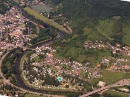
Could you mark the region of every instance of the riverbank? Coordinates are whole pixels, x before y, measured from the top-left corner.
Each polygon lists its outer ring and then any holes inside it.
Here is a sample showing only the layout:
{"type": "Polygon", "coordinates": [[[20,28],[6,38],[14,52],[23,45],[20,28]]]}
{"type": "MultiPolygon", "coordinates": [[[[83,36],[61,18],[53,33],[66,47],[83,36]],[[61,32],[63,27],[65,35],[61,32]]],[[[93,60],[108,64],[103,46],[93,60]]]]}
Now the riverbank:
{"type": "MultiPolygon", "coordinates": [[[[60,90],[48,89],[37,89],[39,88],[36,89],[27,85],[24,81],[20,73],[19,72],[19,68],[22,68],[22,66],[19,66],[22,64],[21,59],[23,61],[24,58],[23,58],[29,50],[25,50],[17,60],[15,67],[16,69],[16,73],[17,71],[16,77],[17,81],[20,86],[21,87],[28,90],[37,92],[42,93],[53,94],[64,95],[68,94],[79,93],[78,91],[64,91],[60,90]]],[[[55,39],[53,39],[46,41],[43,42],[35,45],[30,48],[36,49],[34,48],[39,47],[45,44],[47,44],[51,43],[56,40],[61,39],[65,38],[64,37],[64,34],[60,32],[58,32],[58,37],[55,39]]]]}

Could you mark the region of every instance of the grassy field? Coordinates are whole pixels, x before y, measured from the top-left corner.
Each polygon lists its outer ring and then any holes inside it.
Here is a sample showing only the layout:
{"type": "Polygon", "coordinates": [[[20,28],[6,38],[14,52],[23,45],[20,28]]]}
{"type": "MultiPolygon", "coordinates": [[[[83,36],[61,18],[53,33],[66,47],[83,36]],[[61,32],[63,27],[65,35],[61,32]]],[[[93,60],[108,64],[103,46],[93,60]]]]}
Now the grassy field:
{"type": "Polygon", "coordinates": [[[19,67],[20,71],[22,69],[22,65],[26,57],[27,53],[23,55],[20,62],[20,69],[19,67]]]}
{"type": "Polygon", "coordinates": [[[82,54],[80,54],[77,58],[78,61],[80,62],[84,62],[86,60],[86,56],[82,54]]]}
{"type": "Polygon", "coordinates": [[[130,95],[116,91],[110,90],[110,89],[104,92],[105,93],[113,95],[116,95],[122,97],[128,97],[130,95]]]}
{"type": "Polygon", "coordinates": [[[44,97],[46,96],[41,96],[30,94],[25,94],[24,97],[44,97]]]}
{"type": "Polygon", "coordinates": [[[110,37],[113,35],[113,30],[116,19],[117,20],[121,18],[117,16],[118,17],[114,17],[110,19],[100,20],[98,26],[96,27],[97,31],[108,39],[110,40],[114,40],[110,37]]]}
{"type": "Polygon", "coordinates": [[[82,30],[84,31],[84,35],[88,35],[88,39],[92,40],[91,39],[93,40],[106,39],[111,41],[112,40],[114,39],[112,38],[115,25],[116,21],[120,19],[120,16],[116,16],[108,19],[101,20],[100,19],[98,23],[95,27],[91,28],[86,27],[82,30]]]}
{"type": "Polygon", "coordinates": [[[65,58],[61,56],[57,53],[56,54],[55,52],[54,57],[61,60],[65,59],[65,58]]]}
{"type": "Polygon", "coordinates": [[[128,26],[123,29],[124,31],[124,36],[123,41],[126,45],[130,46],[130,26],[128,26]]]}
{"type": "Polygon", "coordinates": [[[130,79],[130,74],[128,73],[118,72],[114,72],[106,70],[102,70],[101,73],[102,77],[100,78],[93,79],[91,83],[93,84],[97,84],[99,81],[103,81],[107,83],[107,84],[111,84],[115,83],[120,80],[125,79],[130,79]]]}
{"type": "Polygon", "coordinates": [[[28,7],[24,8],[24,10],[29,14],[33,16],[37,19],[41,20],[46,23],[51,25],[52,26],[53,26],[58,29],[62,31],[65,31],[63,27],[62,26],[47,18],[41,15],[35,11],[28,7]]]}
{"type": "Polygon", "coordinates": [[[39,35],[34,34],[31,34],[30,38],[35,38],[39,35]]]}
{"type": "Polygon", "coordinates": [[[124,73],[120,72],[113,72],[105,70],[102,72],[103,77],[100,79],[103,81],[107,83],[107,84],[111,84],[116,82],[120,80],[124,77],[124,73]]]}
{"type": "Polygon", "coordinates": [[[39,13],[40,12],[50,12],[51,10],[52,9],[48,6],[47,5],[35,4],[36,5],[32,5],[31,8],[37,12],[39,13]]]}

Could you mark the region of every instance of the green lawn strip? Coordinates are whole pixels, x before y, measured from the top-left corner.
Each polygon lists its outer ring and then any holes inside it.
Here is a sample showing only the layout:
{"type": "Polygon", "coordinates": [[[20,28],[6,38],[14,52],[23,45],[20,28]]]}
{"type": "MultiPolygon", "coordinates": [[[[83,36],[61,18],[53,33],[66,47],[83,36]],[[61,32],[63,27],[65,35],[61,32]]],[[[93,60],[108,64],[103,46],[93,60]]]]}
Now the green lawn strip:
{"type": "Polygon", "coordinates": [[[56,54],[55,52],[54,57],[61,60],[65,59],[65,58],[57,53],[56,54]]]}
{"type": "Polygon", "coordinates": [[[51,65],[50,68],[51,70],[56,71],[57,71],[57,68],[53,65],[51,65]]]}
{"type": "Polygon", "coordinates": [[[33,63],[38,63],[42,61],[43,59],[44,58],[39,58],[39,56],[34,57],[32,60],[34,60],[33,63]]]}
{"type": "Polygon", "coordinates": [[[130,34],[130,27],[128,26],[123,29],[124,33],[123,41],[126,45],[130,46],[130,41],[129,43],[130,39],[130,36],[129,38],[130,34]]]}
{"type": "MultiPolygon", "coordinates": [[[[25,60],[28,53],[27,51],[26,54],[23,55],[20,62],[20,68],[19,66],[20,72],[22,69],[22,65],[24,61],[25,60]]],[[[23,77],[23,74],[21,73],[21,77],[23,81],[26,85],[28,85],[27,82],[29,80],[25,80],[23,77]]],[[[31,87],[33,86],[28,86],[31,87]]]]}
{"type": "Polygon", "coordinates": [[[105,70],[103,70],[101,74],[104,76],[100,79],[103,81],[107,83],[107,84],[111,84],[116,82],[122,79],[124,74],[121,72],[113,72],[105,70]]]}
{"type": "Polygon", "coordinates": [[[41,15],[35,11],[28,7],[24,8],[24,10],[29,14],[33,16],[37,19],[41,20],[46,23],[52,25],[50,26],[55,26],[53,27],[57,28],[62,31],[65,31],[63,27],[57,23],[53,22],[55,21],[50,20],[44,16],[41,15]]]}
{"type": "Polygon", "coordinates": [[[85,71],[82,69],[80,69],[79,72],[80,76],[85,77],[85,71]]]}
{"type": "Polygon", "coordinates": [[[120,92],[109,89],[110,90],[105,91],[104,93],[110,94],[114,96],[115,95],[122,97],[128,97],[129,95],[125,93],[120,92]]]}
{"type": "Polygon", "coordinates": [[[45,97],[43,96],[36,95],[30,94],[25,94],[24,97],[45,97]]]}
{"type": "Polygon", "coordinates": [[[30,38],[36,38],[37,36],[37,34],[31,34],[30,38]]]}
{"type": "Polygon", "coordinates": [[[101,78],[101,81],[103,81],[107,83],[108,84],[116,83],[118,81],[124,79],[129,79],[130,78],[130,74],[128,73],[119,72],[115,72],[104,70],[100,73],[104,76],[101,78]]]}
{"type": "Polygon", "coordinates": [[[22,70],[22,65],[26,57],[27,53],[23,55],[20,62],[20,68],[18,69],[22,70]]]}
{"type": "Polygon", "coordinates": [[[115,21],[116,20],[110,19],[104,19],[106,20],[101,20],[99,21],[99,25],[97,27],[99,31],[100,29],[100,33],[106,33],[104,35],[108,37],[109,39],[110,37],[113,33],[113,28],[115,21]]]}
{"type": "Polygon", "coordinates": [[[98,78],[94,78],[91,82],[93,85],[97,86],[97,85],[99,81],[103,81],[107,83],[108,85],[111,84],[115,83],[123,79],[130,79],[130,73],[118,72],[114,72],[106,70],[102,70],[101,73],[102,77],[98,78]]]}
{"type": "Polygon", "coordinates": [[[50,12],[51,11],[51,7],[50,7],[46,5],[38,4],[34,4],[36,5],[31,5],[31,8],[37,12],[39,13],[42,12],[50,12]]]}
{"type": "Polygon", "coordinates": [[[80,62],[84,62],[86,59],[86,55],[82,54],[80,54],[77,58],[78,61],[80,62]]]}
{"type": "Polygon", "coordinates": [[[84,31],[83,35],[87,35],[92,32],[92,29],[87,27],[86,27],[82,30],[84,31]]]}

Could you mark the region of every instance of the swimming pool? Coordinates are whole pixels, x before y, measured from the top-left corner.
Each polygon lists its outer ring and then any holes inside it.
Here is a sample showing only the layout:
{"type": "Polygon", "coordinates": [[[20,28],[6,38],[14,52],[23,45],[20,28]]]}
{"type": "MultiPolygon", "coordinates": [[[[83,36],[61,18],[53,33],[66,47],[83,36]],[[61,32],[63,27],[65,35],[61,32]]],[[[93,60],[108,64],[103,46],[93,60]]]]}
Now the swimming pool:
{"type": "Polygon", "coordinates": [[[57,79],[59,82],[63,80],[63,77],[57,77],[57,79]]]}

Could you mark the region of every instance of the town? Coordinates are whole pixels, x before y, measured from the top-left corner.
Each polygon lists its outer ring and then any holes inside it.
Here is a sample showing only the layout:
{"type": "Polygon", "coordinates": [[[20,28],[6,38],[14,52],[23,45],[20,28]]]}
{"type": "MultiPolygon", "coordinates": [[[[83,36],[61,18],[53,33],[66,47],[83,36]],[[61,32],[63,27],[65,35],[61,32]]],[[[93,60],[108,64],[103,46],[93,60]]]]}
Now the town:
{"type": "MultiPolygon", "coordinates": [[[[54,10],[50,0],[34,0],[30,1],[26,0],[14,0],[14,6],[7,10],[5,14],[0,14],[0,77],[0,94],[9,96],[18,97],[31,97],[28,95],[32,95],[40,97],[95,97],[99,97],[99,95],[103,97],[109,97],[111,93],[107,92],[109,91],[127,94],[127,96],[130,91],[130,54],[130,46],[125,44],[122,45],[121,42],[117,43],[109,40],[114,40],[114,37],[110,38],[109,35],[103,34],[104,37],[109,38],[104,41],[99,38],[94,41],[88,39],[89,25],[85,32],[81,30],[79,25],[71,28],[71,26],[75,24],[71,23],[67,17],[68,16],[64,17],[62,11],[61,11],[64,4],[59,4],[54,10]],[[43,6],[46,10],[39,9],[40,11],[35,10],[35,7],[39,7],[43,6]],[[62,53],[58,53],[63,50],[67,52],[66,56],[62,53]],[[77,30],[78,26],[82,33],[76,32],[72,32],[77,30]],[[80,42],[75,41],[78,39],[82,39],[80,42]],[[55,10],[59,11],[55,16],[55,10]],[[74,47],[69,46],[69,44],[73,45],[74,47]],[[75,54],[76,50],[79,53],[75,54]],[[71,49],[69,53],[68,48],[71,49]],[[61,8],[60,10],[57,8],[61,8]],[[84,36],[82,35],[84,32],[84,36]],[[74,58],[74,56],[78,56],[74,58]],[[70,55],[73,54],[73,56],[70,55]]],[[[119,16],[113,17],[113,21],[117,19],[118,20],[119,16]]],[[[117,34],[123,34],[121,32],[117,34]]],[[[113,97],[118,97],[118,96],[111,96],[113,97]]],[[[8,6],[10,5],[4,3],[8,6]]],[[[98,34],[102,34],[97,32],[98,34]]]]}
{"type": "Polygon", "coordinates": [[[121,47],[120,44],[116,44],[116,46],[112,46],[109,42],[105,43],[101,42],[103,41],[98,41],[94,43],[90,41],[89,42],[85,42],[84,45],[85,49],[101,49],[106,48],[110,50],[113,55],[112,57],[108,56],[106,56],[102,57],[102,60],[100,64],[97,64],[97,67],[101,67],[102,66],[106,67],[106,69],[110,70],[114,71],[112,70],[120,71],[124,71],[128,72],[130,68],[130,62],[129,58],[130,54],[130,47],[128,46],[121,47]],[[122,56],[123,57],[118,57],[118,56],[122,56]]]}
{"type": "Polygon", "coordinates": [[[90,72],[89,69],[88,64],[84,65],[76,61],[73,61],[71,62],[65,59],[64,60],[60,60],[54,57],[54,53],[57,51],[53,49],[52,50],[51,46],[47,45],[42,45],[44,46],[38,47],[36,49],[34,54],[33,52],[30,56],[30,65],[27,66],[28,62],[28,56],[23,63],[22,68],[22,72],[24,79],[25,81],[26,79],[27,84],[36,88],[49,88],[54,89],[77,90],[83,90],[83,87],[79,86],[80,85],[80,80],[87,81],[88,81],[93,78],[100,76],[100,72],[97,70],[93,71],[95,72],[90,72]],[[46,80],[46,75],[49,74],[49,76],[54,77],[54,79],[60,82],[58,86],[58,87],[53,86],[56,84],[49,85],[49,83],[44,86],[45,80],[42,80],[45,78],[46,80]],[[44,57],[41,61],[40,58],[43,54],[44,57]],[[79,83],[77,83],[78,81],[79,83]],[[39,75],[36,75],[37,74],[39,75]]]}
{"type": "Polygon", "coordinates": [[[7,13],[3,15],[0,15],[0,56],[2,56],[5,51],[8,50],[9,50],[15,47],[21,47],[25,44],[24,43],[28,41],[28,37],[27,35],[23,35],[23,30],[25,30],[25,26],[24,26],[25,21],[28,21],[28,19],[24,17],[16,7],[12,7],[9,11],[5,12],[7,13]]]}

